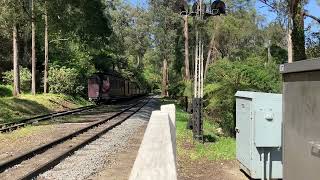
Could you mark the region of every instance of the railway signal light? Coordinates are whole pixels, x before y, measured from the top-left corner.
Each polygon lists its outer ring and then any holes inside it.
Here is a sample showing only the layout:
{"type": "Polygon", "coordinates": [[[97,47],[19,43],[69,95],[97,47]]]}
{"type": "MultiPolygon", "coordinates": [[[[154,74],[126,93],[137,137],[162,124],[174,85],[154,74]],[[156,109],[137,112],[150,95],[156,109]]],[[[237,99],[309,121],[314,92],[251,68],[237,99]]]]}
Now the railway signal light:
{"type": "MultiPolygon", "coordinates": [[[[193,104],[192,117],[192,123],[189,123],[190,126],[192,124],[193,135],[194,139],[201,140],[203,141],[203,111],[202,113],[203,105],[203,98],[204,92],[203,94],[204,80],[204,45],[203,36],[201,32],[201,28],[198,27],[200,23],[195,23],[196,37],[196,47],[194,65],[194,95],[192,103],[193,104]]],[[[200,22],[211,16],[218,16],[222,14],[226,14],[226,7],[225,3],[221,0],[216,0],[212,3],[207,6],[202,0],[196,0],[196,2],[192,5],[191,12],[186,11],[186,8],[182,8],[181,15],[191,16],[195,17],[195,22],[200,22]]]]}
{"type": "Polygon", "coordinates": [[[199,6],[198,5],[198,1],[197,1],[193,4],[191,8],[191,12],[189,12],[189,9],[183,6],[184,7],[180,7],[180,14],[183,15],[193,16],[197,16],[197,13],[200,12],[206,17],[211,16],[217,16],[222,14],[225,15],[226,13],[226,7],[225,3],[221,0],[216,0],[212,3],[211,3],[208,5],[204,3],[202,3],[202,6],[200,11],[198,11],[199,6]],[[209,8],[206,7],[209,6],[209,8]]]}
{"type": "Polygon", "coordinates": [[[211,13],[214,14],[220,15],[221,14],[226,14],[226,6],[224,2],[220,0],[218,0],[214,1],[211,5],[211,13]]]}

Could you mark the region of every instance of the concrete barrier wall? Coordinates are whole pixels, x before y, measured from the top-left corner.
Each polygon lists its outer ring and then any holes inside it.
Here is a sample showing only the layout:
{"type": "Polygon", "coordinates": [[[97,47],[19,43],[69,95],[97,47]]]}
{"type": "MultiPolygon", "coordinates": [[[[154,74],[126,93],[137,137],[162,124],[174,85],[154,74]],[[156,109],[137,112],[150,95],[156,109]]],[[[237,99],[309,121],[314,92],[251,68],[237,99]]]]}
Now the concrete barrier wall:
{"type": "Polygon", "coordinates": [[[153,111],[143,139],[129,179],[132,180],[177,180],[176,163],[176,141],[175,118],[175,105],[165,105],[161,107],[161,111],[153,111]]]}

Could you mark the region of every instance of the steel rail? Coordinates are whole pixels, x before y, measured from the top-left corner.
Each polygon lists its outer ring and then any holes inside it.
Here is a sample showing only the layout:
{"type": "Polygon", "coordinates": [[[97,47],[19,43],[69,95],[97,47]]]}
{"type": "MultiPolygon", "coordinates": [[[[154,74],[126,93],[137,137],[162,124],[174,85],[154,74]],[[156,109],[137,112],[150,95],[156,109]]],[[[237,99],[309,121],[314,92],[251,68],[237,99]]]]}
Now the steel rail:
{"type": "MultiPolygon", "coordinates": [[[[145,106],[149,101],[149,99],[147,102],[143,103],[144,104],[132,113],[116,123],[104,129],[98,133],[87,139],[81,143],[75,146],[57,157],[42,165],[36,169],[24,176],[25,177],[20,178],[20,180],[28,180],[36,178],[39,175],[51,169],[58,164],[63,160],[74,153],[76,151],[92,142],[100,137],[109,131],[116,127],[120,125],[128,119],[135,114],[145,106]]],[[[141,103],[137,103],[136,105],[140,104],[141,103]]]]}
{"type": "Polygon", "coordinates": [[[68,140],[73,138],[98,126],[105,123],[110,120],[120,115],[134,107],[142,103],[143,102],[139,102],[125,109],[106,119],[97,122],[93,124],[83,128],[77,131],[58,139],[29,151],[4,162],[0,163],[0,173],[4,172],[5,170],[10,168],[20,163],[25,160],[29,159],[37,155],[42,153],[55,146],[68,140]]]}
{"type": "MultiPolygon", "coordinates": [[[[88,106],[82,107],[70,110],[61,111],[57,112],[49,113],[50,114],[41,115],[25,119],[16,122],[6,123],[0,124],[0,133],[3,132],[7,132],[18,129],[19,127],[23,127],[34,122],[38,121],[43,121],[48,120],[52,118],[68,115],[75,113],[76,113],[91,109],[98,107],[100,105],[90,105],[88,106]]],[[[129,98],[121,99],[117,99],[119,103],[126,99],[129,100],[134,98],[135,97],[131,97],[129,98]]]]}

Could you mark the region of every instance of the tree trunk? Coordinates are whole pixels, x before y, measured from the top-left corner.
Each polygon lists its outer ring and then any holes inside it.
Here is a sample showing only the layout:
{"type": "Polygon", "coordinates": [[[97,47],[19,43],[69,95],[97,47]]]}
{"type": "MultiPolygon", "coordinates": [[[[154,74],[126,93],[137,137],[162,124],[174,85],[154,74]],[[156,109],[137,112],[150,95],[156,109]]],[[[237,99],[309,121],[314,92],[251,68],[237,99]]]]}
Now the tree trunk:
{"type": "Polygon", "coordinates": [[[304,24],[304,17],[303,2],[299,1],[297,1],[292,7],[292,15],[291,13],[292,21],[292,26],[293,24],[292,31],[292,36],[291,34],[292,43],[293,57],[293,61],[297,61],[304,60],[306,59],[305,44],[304,24]]]}
{"type": "Polygon", "coordinates": [[[167,60],[165,57],[163,61],[162,76],[162,91],[161,95],[164,97],[167,97],[168,95],[168,81],[167,83],[168,79],[168,67],[167,60]]]}
{"type": "Polygon", "coordinates": [[[23,58],[21,64],[28,65],[29,65],[30,61],[29,46],[28,42],[29,40],[29,33],[27,32],[28,33],[24,33],[23,44],[24,44],[23,51],[23,58]]]}
{"type": "Polygon", "coordinates": [[[209,48],[206,61],[204,76],[205,79],[206,77],[209,66],[211,62],[211,57],[212,51],[214,47],[214,42],[215,38],[214,40],[214,35],[212,35],[212,38],[209,45],[209,48]]]}
{"type": "Polygon", "coordinates": [[[271,50],[271,44],[272,46],[271,41],[272,40],[268,40],[267,49],[267,63],[271,63],[272,59],[271,50]]]}
{"type": "Polygon", "coordinates": [[[34,6],[34,0],[31,0],[31,4],[32,18],[32,89],[31,91],[34,96],[36,93],[36,58],[35,41],[35,23],[34,6]]]}
{"type": "Polygon", "coordinates": [[[292,63],[293,62],[293,58],[292,45],[292,41],[291,37],[292,39],[291,34],[292,32],[289,26],[287,37],[287,41],[288,53],[288,63],[292,63]]]}
{"type": "Polygon", "coordinates": [[[137,59],[136,68],[139,68],[140,64],[140,57],[143,57],[139,55],[138,54],[137,59]]]}
{"type": "MultiPolygon", "coordinates": [[[[191,59],[190,70],[191,68],[190,75],[192,76],[190,76],[193,80],[194,76],[194,69],[195,67],[194,66],[195,62],[194,64],[195,58],[195,54],[193,53],[191,53],[191,59]]],[[[195,49],[194,51],[195,47],[192,46],[191,51],[191,52],[195,52],[195,49]]]]}
{"type": "Polygon", "coordinates": [[[20,75],[19,70],[18,53],[17,36],[17,28],[15,24],[13,27],[13,65],[14,79],[14,83],[13,94],[14,96],[18,96],[20,93],[20,75]]]}
{"type": "Polygon", "coordinates": [[[184,30],[185,46],[185,67],[184,65],[185,69],[185,80],[189,81],[190,79],[190,75],[189,58],[189,40],[188,23],[188,16],[184,15],[186,16],[183,16],[184,20],[184,30]]]}
{"type": "Polygon", "coordinates": [[[47,5],[47,1],[45,1],[45,60],[44,77],[44,93],[47,93],[48,91],[48,60],[49,62],[48,55],[48,22],[47,5]]]}

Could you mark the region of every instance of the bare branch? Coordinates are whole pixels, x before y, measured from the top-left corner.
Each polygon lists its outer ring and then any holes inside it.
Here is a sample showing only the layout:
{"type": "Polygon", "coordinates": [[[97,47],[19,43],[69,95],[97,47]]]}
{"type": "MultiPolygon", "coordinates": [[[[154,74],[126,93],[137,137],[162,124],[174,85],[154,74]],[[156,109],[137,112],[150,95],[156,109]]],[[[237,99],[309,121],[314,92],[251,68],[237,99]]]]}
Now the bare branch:
{"type": "Polygon", "coordinates": [[[67,41],[71,38],[66,38],[68,39],[60,39],[52,40],[48,43],[51,43],[61,41],[67,41]]]}
{"type": "Polygon", "coordinates": [[[304,16],[311,18],[319,23],[320,23],[320,18],[317,17],[309,14],[308,12],[304,12],[304,16]]]}
{"type": "Polygon", "coordinates": [[[277,7],[273,4],[271,3],[267,0],[259,0],[260,2],[266,5],[270,8],[278,13],[279,13],[279,11],[277,7]]]}

